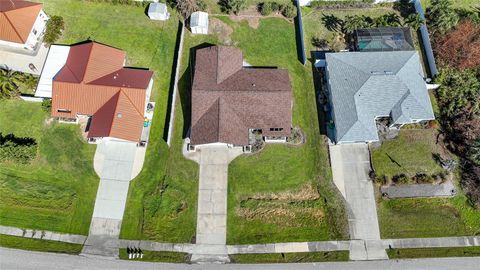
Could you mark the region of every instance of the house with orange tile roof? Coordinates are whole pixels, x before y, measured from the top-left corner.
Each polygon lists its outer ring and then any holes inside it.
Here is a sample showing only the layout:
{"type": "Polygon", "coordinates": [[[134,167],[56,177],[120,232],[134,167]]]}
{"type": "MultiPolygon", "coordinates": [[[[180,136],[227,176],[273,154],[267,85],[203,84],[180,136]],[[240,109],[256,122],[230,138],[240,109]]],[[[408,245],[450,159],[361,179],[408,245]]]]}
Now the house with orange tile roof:
{"type": "Polygon", "coordinates": [[[21,0],[0,0],[0,46],[29,50],[35,50],[40,42],[46,29],[46,25],[48,18],[42,9],[42,4],[21,0]]]}
{"type": "Polygon", "coordinates": [[[70,46],[67,59],[64,65],[52,79],[52,108],[51,115],[59,120],[77,122],[81,119],[86,119],[88,123],[85,131],[90,142],[95,142],[103,138],[113,138],[130,141],[140,142],[144,140],[142,136],[146,124],[147,109],[153,84],[153,72],[149,70],[125,67],[126,53],[119,49],[95,42],[90,41],[70,46]]]}

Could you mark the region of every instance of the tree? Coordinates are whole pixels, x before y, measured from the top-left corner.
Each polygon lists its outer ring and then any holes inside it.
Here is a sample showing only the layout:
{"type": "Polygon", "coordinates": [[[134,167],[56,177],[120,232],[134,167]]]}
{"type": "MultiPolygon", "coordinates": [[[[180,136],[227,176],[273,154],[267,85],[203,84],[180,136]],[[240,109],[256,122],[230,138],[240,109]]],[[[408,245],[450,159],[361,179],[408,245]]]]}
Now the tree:
{"type": "Polygon", "coordinates": [[[327,29],[327,30],[337,32],[341,32],[344,26],[345,22],[341,19],[332,14],[327,14],[329,15],[323,14],[321,19],[324,25],[327,29]]]}
{"type": "Polygon", "coordinates": [[[467,119],[473,118],[475,115],[480,116],[480,68],[475,69],[468,69],[461,71],[456,70],[452,68],[442,68],[436,80],[441,86],[437,91],[438,102],[441,107],[442,115],[448,119],[453,119],[459,115],[467,115],[467,119]]]}
{"type": "Polygon", "coordinates": [[[417,31],[424,23],[424,21],[419,14],[410,14],[405,20],[405,25],[409,26],[410,27],[414,30],[417,31]]]}
{"type": "Polygon", "coordinates": [[[468,153],[468,157],[470,160],[472,162],[478,166],[480,166],[480,136],[478,139],[477,137],[469,147],[468,153]]]}
{"type": "Polygon", "coordinates": [[[387,22],[387,26],[401,26],[401,20],[399,15],[395,13],[391,12],[382,16],[384,17],[386,22],[387,22]]]}
{"type": "Polygon", "coordinates": [[[442,64],[451,66],[459,69],[474,68],[480,66],[480,27],[468,20],[462,22],[454,29],[443,36],[436,36],[433,44],[436,56],[442,64]]]}
{"type": "Polygon", "coordinates": [[[234,14],[238,15],[238,13],[246,8],[246,0],[220,0],[219,2],[222,12],[230,13],[233,12],[234,14]]]}
{"type": "Polygon", "coordinates": [[[22,74],[18,72],[10,70],[4,69],[0,69],[0,99],[8,99],[16,96],[20,94],[19,87],[19,85],[22,81],[22,74]]]}
{"type": "Polygon", "coordinates": [[[355,15],[352,16],[346,16],[344,26],[344,28],[347,33],[353,33],[356,29],[363,28],[367,28],[371,26],[369,22],[373,21],[370,17],[355,15]]]}
{"type": "Polygon", "coordinates": [[[327,40],[325,39],[320,38],[316,37],[312,37],[311,41],[312,45],[320,49],[321,50],[327,50],[329,49],[329,45],[327,40]]]}
{"type": "Polygon", "coordinates": [[[197,3],[197,0],[180,0],[176,1],[176,6],[177,10],[180,14],[185,21],[193,12],[200,10],[198,9],[200,9],[197,3]]]}
{"type": "Polygon", "coordinates": [[[407,18],[410,15],[416,12],[415,9],[413,2],[414,1],[408,0],[398,0],[400,1],[395,1],[393,7],[396,10],[400,12],[400,14],[403,18],[407,18]]]}
{"type": "Polygon", "coordinates": [[[386,16],[381,16],[374,18],[373,23],[374,21],[374,26],[377,27],[385,27],[389,26],[388,21],[386,16]]]}
{"type": "Polygon", "coordinates": [[[62,32],[65,28],[63,17],[54,15],[52,16],[51,16],[47,23],[44,38],[44,42],[49,45],[54,44],[58,39],[62,33],[62,32]]]}
{"type": "Polygon", "coordinates": [[[433,32],[438,32],[442,34],[446,32],[455,26],[456,26],[459,21],[459,16],[452,7],[450,0],[432,0],[431,6],[427,11],[428,22],[431,27],[433,32]]]}
{"type": "Polygon", "coordinates": [[[295,6],[293,4],[289,3],[290,4],[283,5],[282,8],[282,15],[286,17],[287,18],[293,18],[297,15],[297,11],[295,6]]]}

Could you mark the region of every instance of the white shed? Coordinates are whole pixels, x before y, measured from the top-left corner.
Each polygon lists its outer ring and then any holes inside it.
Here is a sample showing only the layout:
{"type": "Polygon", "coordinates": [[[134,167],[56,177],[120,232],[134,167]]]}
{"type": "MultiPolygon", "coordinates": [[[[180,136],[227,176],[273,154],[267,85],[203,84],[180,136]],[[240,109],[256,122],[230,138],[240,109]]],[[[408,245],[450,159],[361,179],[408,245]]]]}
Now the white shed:
{"type": "Polygon", "coordinates": [[[162,20],[160,21],[168,20],[168,19],[170,16],[166,4],[162,3],[154,2],[155,3],[150,3],[148,11],[148,16],[153,20],[162,20]]]}
{"type": "Polygon", "coordinates": [[[195,34],[208,34],[208,13],[199,11],[192,13],[190,19],[190,28],[192,33],[195,34]]]}

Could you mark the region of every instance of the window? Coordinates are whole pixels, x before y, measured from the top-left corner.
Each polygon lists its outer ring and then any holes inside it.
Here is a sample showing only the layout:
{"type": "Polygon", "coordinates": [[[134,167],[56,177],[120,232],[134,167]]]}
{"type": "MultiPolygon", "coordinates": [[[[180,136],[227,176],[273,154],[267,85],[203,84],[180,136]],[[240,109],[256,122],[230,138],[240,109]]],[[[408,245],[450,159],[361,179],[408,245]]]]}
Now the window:
{"type": "Polygon", "coordinates": [[[274,132],[283,131],[283,128],[270,128],[270,131],[276,131],[274,132]]]}
{"type": "Polygon", "coordinates": [[[58,109],[57,112],[64,113],[71,113],[71,110],[67,109],[58,109]]]}

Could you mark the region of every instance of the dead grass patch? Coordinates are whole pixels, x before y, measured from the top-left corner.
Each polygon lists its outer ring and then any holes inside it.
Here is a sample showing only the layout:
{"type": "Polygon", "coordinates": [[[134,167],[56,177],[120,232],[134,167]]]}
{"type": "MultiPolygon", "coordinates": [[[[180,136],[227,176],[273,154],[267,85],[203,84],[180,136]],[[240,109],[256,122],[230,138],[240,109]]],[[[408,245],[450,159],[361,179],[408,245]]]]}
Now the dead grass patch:
{"type": "Polygon", "coordinates": [[[290,201],[307,201],[316,200],[320,198],[320,194],[319,194],[317,189],[314,185],[310,184],[305,184],[300,190],[294,191],[290,191],[275,193],[257,193],[247,198],[249,199],[260,200],[269,200],[290,201]]]}
{"type": "Polygon", "coordinates": [[[210,24],[209,30],[210,34],[214,34],[226,45],[232,45],[231,34],[233,33],[233,29],[227,24],[219,19],[215,18],[211,18],[209,21],[209,26],[210,24]]]}

